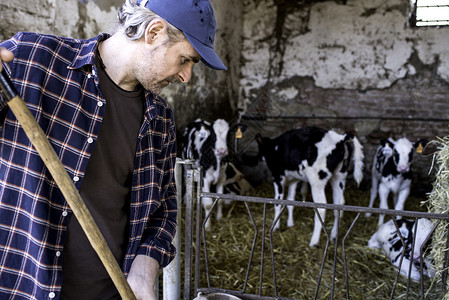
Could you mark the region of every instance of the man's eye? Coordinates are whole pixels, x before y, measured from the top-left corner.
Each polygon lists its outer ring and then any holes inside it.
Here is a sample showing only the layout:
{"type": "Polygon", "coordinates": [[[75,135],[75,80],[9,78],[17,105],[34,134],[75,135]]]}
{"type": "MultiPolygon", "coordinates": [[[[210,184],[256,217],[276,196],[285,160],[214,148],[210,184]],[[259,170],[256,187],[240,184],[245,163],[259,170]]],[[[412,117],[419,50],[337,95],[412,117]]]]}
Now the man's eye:
{"type": "Polygon", "coordinates": [[[186,64],[190,62],[190,59],[185,58],[183,59],[182,59],[181,63],[184,64],[186,64]]]}

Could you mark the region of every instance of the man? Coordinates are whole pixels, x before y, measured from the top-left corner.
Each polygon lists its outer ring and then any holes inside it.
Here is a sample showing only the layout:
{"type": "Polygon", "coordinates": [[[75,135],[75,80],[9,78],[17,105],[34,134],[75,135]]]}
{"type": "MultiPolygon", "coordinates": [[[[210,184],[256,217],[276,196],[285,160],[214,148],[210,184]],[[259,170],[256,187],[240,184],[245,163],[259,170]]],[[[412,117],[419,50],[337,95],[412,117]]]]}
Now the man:
{"type": "MultiPolygon", "coordinates": [[[[175,128],[172,109],[157,94],[170,83],[179,82],[187,83],[191,79],[193,65],[201,60],[210,68],[221,70],[226,69],[212,47],[215,34],[215,17],[209,0],[127,0],[118,13],[118,27],[113,35],[102,34],[90,40],[79,40],[32,33],[20,33],[0,44],[0,60],[14,84],[52,144],[94,218],[138,299],[156,299],[153,289],[158,270],[170,263],[176,252],[172,242],[176,229],[176,209],[174,169],[176,155],[175,128]]],[[[1,99],[0,112],[0,299],[120,299],[118,293],[63,197],[5,101],[1,99]]]]}

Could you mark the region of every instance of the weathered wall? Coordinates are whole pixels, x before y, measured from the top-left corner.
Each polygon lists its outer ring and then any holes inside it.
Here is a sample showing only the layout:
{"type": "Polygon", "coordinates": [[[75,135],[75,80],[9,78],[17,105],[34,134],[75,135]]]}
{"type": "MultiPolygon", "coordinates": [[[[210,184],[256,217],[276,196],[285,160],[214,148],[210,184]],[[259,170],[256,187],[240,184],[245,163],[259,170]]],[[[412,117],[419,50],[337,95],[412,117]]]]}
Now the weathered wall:
{"type": "MultiPolygon", "coordinates": [[[[268,136],[275,136],[290,128],[307,125],[317,125],[356,133],[365,147],[367,172],[371,167],[371,161],[379,139],[388,136],[399,137],[406,136],[413,140],[420,138],[434,139],[438,136],[447,135],[449,122],[447,115],[449,108],[449,28],[411,29],[408,24],[408,0],[379,1],[375,0],[317,1],[245,0],[244,13],[243,42],[240,89],[240,103],[245,104],[249,115],[259,117],[259,121],[247,121],[249,128],[247,140],[242,142],[241,150],[254,150],[253,134],[260,131],[268,136]]],[[[430,156],[416,155],[416,165],[418,181],[429,183],[430,156]]]]}
{"type": "Polygon", "coordinates": [[[7,39],[19,31],[31,31],[80,38],[89,38],[96,35],[101,32],[108,32],[111,24],[115,20],[116,14],[116,8],[123,2],[120,0],[114,0],[110,1],[102,0],[81,1],[73,0],[44,0],[16,1],[0,0],[0,40],[7,39]]]}

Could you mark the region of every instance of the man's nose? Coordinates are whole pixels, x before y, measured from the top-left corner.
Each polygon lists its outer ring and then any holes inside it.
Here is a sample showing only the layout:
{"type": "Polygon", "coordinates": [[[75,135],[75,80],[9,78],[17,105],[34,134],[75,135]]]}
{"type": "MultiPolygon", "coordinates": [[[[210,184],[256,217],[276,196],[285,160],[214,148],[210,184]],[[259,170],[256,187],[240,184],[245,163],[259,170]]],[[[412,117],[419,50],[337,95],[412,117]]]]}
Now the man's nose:
{"type": "Polygon", "coordinates": [[[193,69],[193,65],[187,65],[189,66],[184,66],[178,74],[179,78],[182,83],[187,83],[191,80],[193,69]]]}

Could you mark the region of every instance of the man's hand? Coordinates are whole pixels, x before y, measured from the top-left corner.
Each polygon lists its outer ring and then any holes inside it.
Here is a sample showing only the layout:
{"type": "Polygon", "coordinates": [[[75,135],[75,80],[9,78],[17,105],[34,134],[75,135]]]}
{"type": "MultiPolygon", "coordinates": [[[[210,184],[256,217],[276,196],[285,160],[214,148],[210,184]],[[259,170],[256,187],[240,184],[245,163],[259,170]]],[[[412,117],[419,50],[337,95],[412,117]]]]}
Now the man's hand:
{"type": "Polygon", "coordinates": [[[1,47],[0,48],[0,72],[2,69],[2,62],[8,62],[12,61],[14,57],[13,53],[5,48],[1,47]]]}
{"type": "Polygon", "coordinates": [[[150,257],[142,255],[137,255],[132,263],[131,268],[127,280],[137,299],[138,300],[157,300],[154,290],[154,284],[158,275],[159,267],[159,263],[154,259],[150,257]]]}

